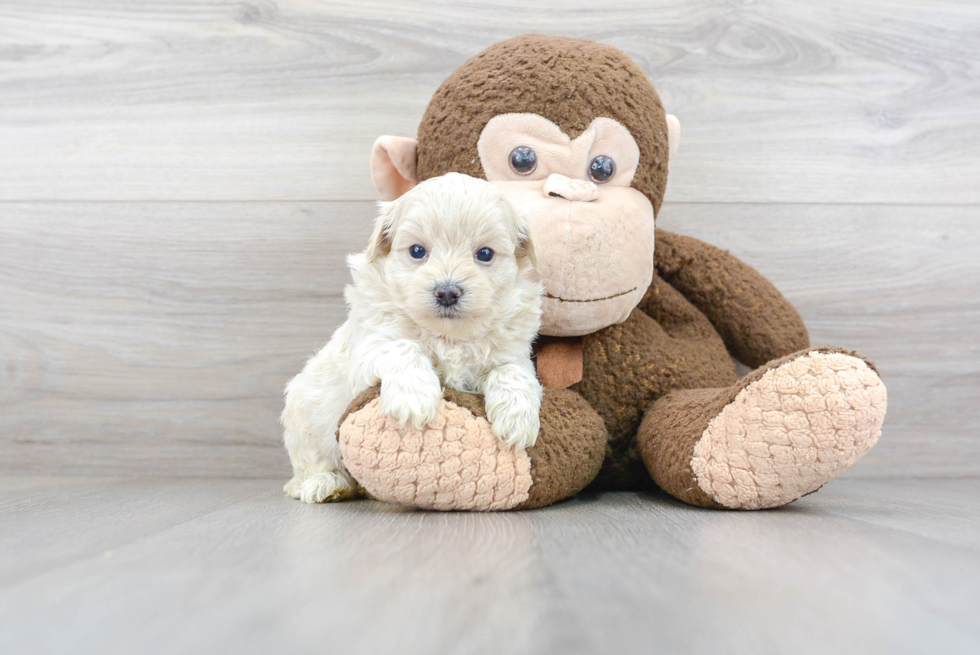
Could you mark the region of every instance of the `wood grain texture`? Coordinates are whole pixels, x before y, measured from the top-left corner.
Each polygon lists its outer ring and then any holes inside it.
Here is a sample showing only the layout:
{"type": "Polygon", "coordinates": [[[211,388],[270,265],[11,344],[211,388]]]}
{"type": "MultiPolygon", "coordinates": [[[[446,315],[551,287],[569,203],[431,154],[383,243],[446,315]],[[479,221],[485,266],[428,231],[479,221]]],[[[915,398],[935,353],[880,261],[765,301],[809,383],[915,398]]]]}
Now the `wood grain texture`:
{"type": "Polygon", "coordinates": [[[366,162],[374,137],[386,133],[412,136],[431,93],[456,66],[491,43],[529,31],[597,39],[625,49],[652,76],[667,106],[684,124],[683,144],[672,170],[668,201],[732,201],[980,203],[976,174],[980,160],[980,5],[953,0],[849,2],[678,0],[465,3],[425,0],[390,2],[350,0],[319,3],[306,1],[138,0],[4,0],[0,14],[0,200],[330,200],[373,199],[366,162]]]}
{"type": "MultiPolygon", "coordinates": [[[[285,475],[287,464],[276,422],[286,381],[345,318],[341,291],[348,278],[343,255],[365,247],[375,211],[374,203],[7,203],[0,228],[0,446],[0,470],[70,473],[225,476],[285,475]]],[[[859,350],[876,361],[890,390],[890,407],[883,440],[850,476],[955,476],[980,474],[980,344],[975,340],[980,328],[980,245],[974,208],[823,205],[672,204],[664,205],[660,227],[698,237],[731,251],[771,279],[804,314],[814,343],[839,344],[859,350]]]]}
{"type": "Polygon", "coordinates": [[[252,475],[287,469],[277,424],[284,384],[329,337],[344,315],[345,254],[363,249],[371,228],[373,204],[160,204],[49,203],[6,207],[6,219],[0,223],[0,289],[5,301],[0,308],[0,415],[7,468],[107,471],[134,468],[148,474],[199,474],[252,475]],[[189,453],[209,453],[202,461],[189,453]]]}
{"type": "Polygon", "coordinates": [[[280,496],[277,480],[0,479],[0,650],[6,653],[340,652],[345,653],[681,653],[975,653],[980,646],[980,523],[980,483],[976,480],[838,481],[786,508],[764,512],[721,512],[692,508],[661,496],[628,493],[588,494],[552,507],[529,512],[485,514],[415,512],[369,500],[313,507],[280,496]]]}
{"type": "Polygon", "coordinates": [[[651,74],[667,105],[684,123],[684,140],[673,169],[661,225],[730,249],[772,279],[804,313],[814,341],[858,348],[879,364],[892,395],[884,440],[852,474],[866,476],[980,475],[980,333],[978,227],[980,151],[980,4],[955,2],[759,2],[722,0],[526,3],[253,1],[6,0],[0,11],[0,471],[253,477],[287,469],[276,423],[282,386],[343,319],[344,253],[362,249],[374,211],[366,161],[371,143],[381,132],[412,135],[432,90],[462,61],[493,42],[531,30],[597,39],[623,48],[651,74]]]}

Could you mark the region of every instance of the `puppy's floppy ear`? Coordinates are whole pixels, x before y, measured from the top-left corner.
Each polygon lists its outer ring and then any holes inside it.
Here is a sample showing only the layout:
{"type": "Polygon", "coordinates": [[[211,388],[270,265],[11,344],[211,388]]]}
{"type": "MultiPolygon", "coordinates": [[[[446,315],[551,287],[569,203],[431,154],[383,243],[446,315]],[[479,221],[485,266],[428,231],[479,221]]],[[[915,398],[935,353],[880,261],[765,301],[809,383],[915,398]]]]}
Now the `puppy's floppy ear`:
{"type": "Polygon", "coordinates": [[[533,242],[530,237],[529,224],[525,217],[519,213],[515,213],[516,222],[518,237],[517,246],[515,250],[515,255],[519,263],[523,261],[530,263],[531,267],[536,270],[538,265],[535,248],[533,242]]]}
{"type": "Polygon", "coordinates": [[[398,201],[386,202],[378,202],[380,210],[376,220],[374,229],[365,252],[366,262],[371,263],[390,253],[395,225],[395,221],[400,213],[398,201]]]}

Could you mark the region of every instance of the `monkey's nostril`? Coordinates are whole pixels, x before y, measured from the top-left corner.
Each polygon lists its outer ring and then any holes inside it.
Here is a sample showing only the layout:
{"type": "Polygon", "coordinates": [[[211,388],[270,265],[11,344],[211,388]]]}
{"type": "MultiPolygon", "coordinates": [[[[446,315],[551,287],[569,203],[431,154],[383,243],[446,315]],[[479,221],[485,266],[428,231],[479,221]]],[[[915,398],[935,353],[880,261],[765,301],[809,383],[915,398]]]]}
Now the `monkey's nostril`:
{"type": "Polygon", "coordinates": [[[462,294],[462,289],[456,285],[439,285],[434,289],[434,294],[439,305],[443,307],[449,307],[455,305],[462,294]]]}
{"type": "Polygon", "coordinates": [[[560,174],[552,174],[544,181],[543,190],[546,196],[561,198],[569,201],[588,202],[597,200],[599,195],[598,187],[595,183],[585,180],[569,178],[560,174]]]}

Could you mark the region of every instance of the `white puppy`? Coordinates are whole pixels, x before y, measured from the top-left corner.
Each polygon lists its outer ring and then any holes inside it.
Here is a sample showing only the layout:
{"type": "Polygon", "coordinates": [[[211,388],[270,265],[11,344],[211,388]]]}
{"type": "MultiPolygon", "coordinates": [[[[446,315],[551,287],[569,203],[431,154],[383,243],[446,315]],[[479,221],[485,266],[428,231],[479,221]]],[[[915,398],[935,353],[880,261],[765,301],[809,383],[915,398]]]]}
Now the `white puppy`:
{"type": "Polygon", "coordinates": [[[524,448],[536,443],[542,390],[530,358],[531,344],[540,326],[542,286],[527,278],[534,261],[526,223],[491,183],[453,173],[423,182],[393,202],[383,204],[366,252],[348,257],[354,283],[344,290],[350,317],[286,388],[286,403],[281,419],[294,476],[284,487],[286,494],[312,504],[353,497],[356,485],[343,465],[336,437],[339,419],[355,395],[381,382],[380,409],[403,427],[419,428],[434,419],[444,385],[465,392],[482,393],[493,430],[505,445],[524,448]]]}

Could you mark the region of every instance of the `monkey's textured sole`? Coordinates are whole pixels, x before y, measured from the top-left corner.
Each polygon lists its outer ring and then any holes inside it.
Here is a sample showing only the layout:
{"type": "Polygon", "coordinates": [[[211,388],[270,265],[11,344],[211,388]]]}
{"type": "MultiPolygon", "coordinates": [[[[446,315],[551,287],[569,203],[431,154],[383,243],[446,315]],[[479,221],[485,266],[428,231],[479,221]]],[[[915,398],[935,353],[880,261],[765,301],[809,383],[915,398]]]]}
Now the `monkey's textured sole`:
{"type": "Polygon", "coordinates": [[[374,399],[358,411],[348,414],[342,423],[338,434],[343,458],[349,471],[370,495],[380,500],[426,509],[483,511],[512,509],[528,499],[532,483],[530,459],[526,451],[504,447],[494,435],[487,420],[447,400],[441,403],[435,420],[421,430],[409,428],[402,434],[393,420],[381,415],[379,399],[374,399]]]}
{"type": "Polygon", "coordinates": [[[886,390],[879,376],[863,359],[846,354],[815,351],[771,369],[739,392],[733,401],[711,420],[696,445],[690,465],[700,489],[722,506],[735,509],[760,509],[781,506],[817,489],[852,465],[874,445],[880,436],[887,403],[886,390]]]}

